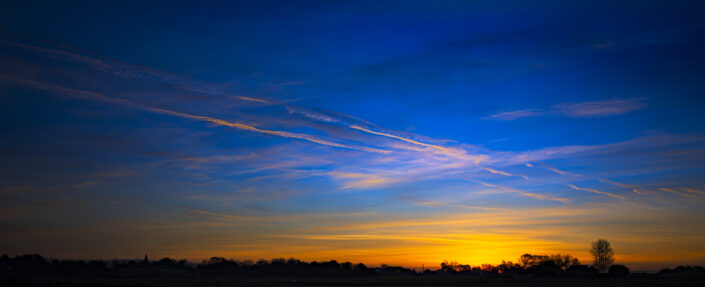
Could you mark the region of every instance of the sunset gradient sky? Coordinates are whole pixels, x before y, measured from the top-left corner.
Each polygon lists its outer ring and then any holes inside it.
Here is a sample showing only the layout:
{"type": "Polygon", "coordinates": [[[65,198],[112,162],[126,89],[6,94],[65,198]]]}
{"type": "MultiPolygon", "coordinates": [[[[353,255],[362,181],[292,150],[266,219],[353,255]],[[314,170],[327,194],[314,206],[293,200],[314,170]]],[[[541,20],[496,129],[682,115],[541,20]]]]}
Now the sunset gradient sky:
{"type": "Polygon", "coordinates": [[[250,3],[111,1],[1,1],[0,16],[0,254],[38,253],[51,258],[139,258],[144,255],[199,260],[213,256],[241,259],[293,257],[305,260],[331,260],[432,268],[447,259],[473,265],[515,260],[522,254],[568,253],[589,264],[589,243],[598,238],[610,239],[619,262],[639,271],[684,264],[705,266],[705,1],[541,1],[534,3],[523,1],[254,1],[250,3]]]}

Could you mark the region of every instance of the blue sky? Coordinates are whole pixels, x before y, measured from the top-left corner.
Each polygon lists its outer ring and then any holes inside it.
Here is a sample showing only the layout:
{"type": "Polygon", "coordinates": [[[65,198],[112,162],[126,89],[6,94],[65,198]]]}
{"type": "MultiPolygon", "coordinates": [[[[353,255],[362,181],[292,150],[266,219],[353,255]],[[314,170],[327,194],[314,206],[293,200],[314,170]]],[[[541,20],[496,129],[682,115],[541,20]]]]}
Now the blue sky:
{"type": "Polygon", "coordinates": [[[184,2],[162,3],[66,2],[2,3],[0,20],[1,111],[0,234],[6,235],[0,247],[5,253],[40,253],[58,257],[87,258],[139,257],[142,253],[198,259],[216,255],[243,258],[297,257],[307,260],[341,260],[429,266],[447,259],[472,264],[512,260],[524,253],[572,253],[587,263],[589,242],[603,236],[616,246],[618,260],[646,270],[676,264],[705,264],[702,223],[705,218],[703,104],[705,6],[695,1],[537,2],[405,1],[217,3],[184,2]]]}

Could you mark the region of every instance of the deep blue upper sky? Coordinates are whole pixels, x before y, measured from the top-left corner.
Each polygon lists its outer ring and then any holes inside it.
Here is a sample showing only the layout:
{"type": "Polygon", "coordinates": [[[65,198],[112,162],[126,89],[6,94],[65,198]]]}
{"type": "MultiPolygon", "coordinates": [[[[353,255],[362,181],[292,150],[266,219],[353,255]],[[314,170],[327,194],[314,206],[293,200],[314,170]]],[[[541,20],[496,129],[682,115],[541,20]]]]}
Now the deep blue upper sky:
{"type": "MultiPolygon", "coordinates": [[[[3,250],[50,253],[59,256],[118,256],[101,250],[112,248],[134,251],[151,248],[166,255],[184,249],[185,241],[162,239],[179,248],[155,247],[158,235],[147,236],[133,246],[115,247],[114,238],[84,250],[71,231],[60,231],[58,243],[37,239],[48,227],[87,233],[98,238],[110,238],[99,226],[109,226],[109,232],[142,230],[134,222],[155,224],[209,223],[210,217],[249,218],[236,230],[247,230],[252,242],[268,246],[273,234],[285,234],[303,246],[318,246],[322,234],[312,234],[301,221],[293,224],[273,218],[250,220],[258,216],[311,216],[314,223],[339,213],[355,215],[343,221],[356,223],[418,215],[443,216],[478,207],[530,210],[544,208],[585,208],[586,217],[619,202],[629,202],[629,212],[593,222],[577,233],[588,239],[600,235],[623,238],[628,261],[672,262],[672,258],[638,252],[656,240],[675,242],[691,262],[703,262],[705,258],[682,249],[704,239],[702,231],[694,234],[692,221],[703,217],[705,90],[705,8],[703,1],[536,1],[342,1],[162,2],[128,1],[112,2],[4,1],[0,7],[0,121],[1,184],[5,213],[0,219],[0,233],[12,234],[19,240],[1,244],[3,250]],[[671,231],[679,240],[627,229],[657,224],[641,214],[664,213],[681,223],[671,231]],[[131,211],[129,224],[115,215],[131,211]],[[57,217],[74,218],[69,222],[55,222],[57,217]]],[[[261,253],[236,253],[232,256],[334,256],[375,261],[365,255],[370,243],[344,242],[359,248],[352,252],[334,244],[324,252],[263,248],[261,253]]],[[[186,228],[172,234],[203,242],[199,250],[179,251],[186,256],[206,256],[226,249],[224,242],[195,236],[195,230],[186,228]]],[[[558,245],[539,245],[538,250],[583,252],[573,237],[557,239],[558,245]]],[[[461,259],[492,261],[514,250],[461,259]]],[[[360,233],[398,245],[399,237],[380,239],[373,228],[360,233]]],[[[437,258],[426,255],[396,262],[414,264],[437,258]]],[[[398,232],[434,232],[409,227],[398,232]]],[[[453,248],[428,253],[457,254],[453,248]]],[[[564,225],[583,226],[565,218],[564,225]]],[[[547,239],[536,234],[531,238],[543,242],[547,239]]],[[[241,239],[239,233],[226,236],[241,239]]]]}
{"type": "MultiPolygon", "coordinates": [[[[513,3],[415,2],[396,3],[392,2],[308,3],[258,1],[254,3],[143,3],[139,2],[105,3],[95,1],[80,4],[20,2],[6,5],[2,21],[6,30],[77,47],[117,59],[226,85],[230,90],[248,94],[264,94],[275,99],[297,99],[303,106],[316,106],[355,114],[380,125],[405,130],[410,128],[424,130],[424,134],[476,143],[534,134],[525,132],[525,123],[488,122],[479,119],[494,112],[550,106],[558,102],[618,98],[643,98],[650,107],[671,106],[677,101],[698,101],[703,59],[702,5],[613,1],[567,5],[561,1],[517,5],[513,3]],[[277,81],[307,83],[290,87],[276,86],[277,81]],[[436,119],[441,115],[457,123],[439,125],[436,119]]],[[[539,147],[549,144],[599,143],[593,134],[599,130],[602,138],[613,141],[626,139],[647,128],[683,132],[702,120],[683,112],[695,114],[700,105],[687,105],[666,113],[650,109],[630,119],[592,121],[588,124],[567,123],[571,129],[550,131],[553,136],[536,138],[517,147],[506,142],[495,146],[505,148],[539,147]]],[[[554,119],[531,119],[529,124],[541,127],[554,119]]]]}

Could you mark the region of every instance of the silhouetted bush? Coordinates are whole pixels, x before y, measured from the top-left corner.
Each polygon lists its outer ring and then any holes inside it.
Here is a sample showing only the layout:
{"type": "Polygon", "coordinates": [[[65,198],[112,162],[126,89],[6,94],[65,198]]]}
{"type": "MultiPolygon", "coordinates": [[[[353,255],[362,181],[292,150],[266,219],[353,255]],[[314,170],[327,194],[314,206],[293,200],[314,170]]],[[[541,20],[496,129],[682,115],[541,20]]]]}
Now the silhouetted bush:
{"type": "Polygon", "coordinates": [[[670,269],[666,268],[661,270],[657,273],[659,276],[668,277],[672,277],[676,276],[683,277],[705,277],[705,268],[698,266],[690,267],[692,266],[677,266],[676,268],[670,269]]]}

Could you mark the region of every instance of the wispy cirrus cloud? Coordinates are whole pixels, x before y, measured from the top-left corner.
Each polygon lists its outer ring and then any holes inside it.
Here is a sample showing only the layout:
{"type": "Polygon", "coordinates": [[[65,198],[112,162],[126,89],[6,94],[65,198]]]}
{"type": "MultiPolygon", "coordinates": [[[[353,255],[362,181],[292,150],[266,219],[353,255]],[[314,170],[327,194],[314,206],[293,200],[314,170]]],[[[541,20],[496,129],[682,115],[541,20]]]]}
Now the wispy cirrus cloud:
{"type": "Polygon", "coordinates": [[[4,76],[0,76],[0,78],[35,88],[62,93],[77,98],[88,100],[94,100],[111,103],[119,104],[147,111],[175,116],[183,118],[198,120],[242,130],[270,135],[303,140],[318,144],[341,148],[351,149],[369,152],[384,154],[390,153],[390,151],[368,147],[348,145],[338,143],[323,139],[312,135],[282,131],[267,130],[258,128],[244,124],[231,122],[213,117],[190,114],[157,107],[153,107],[142,105],[123,99],[106,96],[98,93],[73,89],[17,78],[4,76]]]}
{"type": "Polygon", "coordinates": [[[607,192],[599,191],[595,189],[578,187],[578,186],[571,184],[566,185],[573,189],[583,191],[587,191],[592,193],[604,195],[612,197],[623,200],[627,199],[626,198],[622,196],[607,192]]]}
{"type": "MultiPolygon", "coordinates": [[[[16,46],[53,57],[86,64],[95,70],[123,78],[145,80],[167,84],[180,89],[217,96],[212,99],[218,103],[228,99],[234,99],[258,105],[257,109],[276,109],[275,117],[244,110],[234,110],[228,114],[228,118],[212,116],[210,110],[196,110],[186,105],[179,109],[171,107],[170,99],[157,97],[148,99],[154,104],[147,105],[138,100],[129,100],[86,91],[76,90],[20,79],[14,79],[44,90],[52,90],[84,99],[110,102],[148,111],[205,122],[260,134],[300,140],[320,145],[368,152],[370,157],[362,156],[346,159],[346,163],[336,160],[331,163],[328,172],[321,173],[341,181],[343,188],[377,188],[430,179],[453,178],[465,173],[476,173],[481,179],[483,171],[506,176],[516,176],[528,179],[526,175],[508,173],[505,168],[530,162],[556,158],[567,158],[591,153],[612,152],[640,145],[652,145],[662,143],[660,139],[640,139],[604,145],[566,146],[515,152],[504,152],[478,148],[467,144],[443,142],[418,135],[386,129],[348,115],[318,109],[298,107],[284,102],[264,98],[235,95],[226,92],[210,83],[154,69],[126,63],[89,53],[78,52],[70,48],[54,49],[22,44],[16,46]],[[253,121],[239,121],[237,117],[258,119],[253,121]],[[282,124],[272,129],[273,123],[282,124]],[[280,113],[282,107],[287,113],[280,113]],[[351,164],[354,168],[345,167],[351,164]]],[[[546,115],[561,115],[581,117],[614,115],[643,107],[642,99],[612,99],[614,100],[559,104],[547,109],[530,109],[497,114],[495,118],[507,120],[546,115]]],[[[544,168],[558,174],[565,175],[570,173],[545,165],[544,168]]],[[[252,178],[271,178],[273,175],[259,175],[252,178]]],[[[263,169],[252,168],[258,172],[263,169]]]]}
{"type": "Polygon", "coordinates": [[[508,172],[494,169],[493,168],[485,167],[483,169],[493,174],[497,174],[507,176],[516,176],[521,177],[525,179],[529,179],[528,176],[520,174],[519,175],[515,175],[508,172]]]}
{"type": "Polygon", "coordinates": [[[467,179],[467,180],[478,183],[484,186],[496,189],[507,192],[514,193],[524,196],[530,197],[541,200],[558,201],[564,203],[570,202],[570,199],[566,198],[548,196],[548,195],[541,194],[529,192],[524,191],[513,188],[492,184],[482,181],[474,179],[467,179]]]}
{"type": "Polygon", "coordinates": [[[151,111],[172,115],[185,118],[195,119],[233,128],[260,133],[277,136],[304,140],[323,145],[335,147],[352,149],[375,153],[386,154],[392,152],[387,150],[358,146],[346,145],[322,139],[311,135],[282,131],[276,131],[261,129],[247,125],[238,123],[234,123],[212,117],[188,114],[159,108],[150,108],[151,111]]]}
{"type": "Polygon", "coordinates": [[[627,99],[615,99],[600,101],[595,101],[575,103],[566,103],[554,105],[552,109],[556,113],[562,115],[574,117],[599,117],[619,115],[642,109],[647,106],[646,105],[643,98],[631,98],[627,99]]]}
{"type": "Polygon", "coordinates": [[[682,187],[681,189],[685,191],[693,194],[704,195],[705,195],[705,191],[699,190],[698,190],[691,188],[682,187]]]}
{"type": "MultiPolygon", "coordinates": [[[[564,175],[574,175],[572,173],[558,169],[554,167],[544,163],[540,163],[541,167],[557,174],[564,175]]],[[[535,167],[536,166],[530,163],[526,163],[525,166],[532,168],[533,168],[535,167]]]]}
{"type": "Polygon", "coordinates": [[[606,179],[599,179],[599,181],[617,186],[629,189],[631,189],[634,193],[643,194],[647,193],[648,192],[644,190],[635,185],[626,184],[613,181],[614,180],[606,179]]]}
{"type": "Polygon", "coordinates": [[[593,145],[572,145],[558,146],[526,151],[500,154],[495,154],[494,159],[502,162],[506,165],[526,164],[528,162],[544,161],[551,159],[557,159],[596,154],[613,153],[636,149],[645,149],[680,144],[700,142],[705,140],[705,136],[697,134],[691,135],[656,134],[658,135],[645,136],[624,141],[605,144],[593,145]]]}
{"type": "Polygon", "coordinates": [[[564,175],[570,175],[571,173],[561,170],[558,169],[554,167],[547,164],[542,164],[543,167],[548,170],[557,174],[564,175]]]}
{"type": "Polygon", "coordinates": [[[240,221],[263,220],[271,220],[271,218],[263,218],[251,216],[225,213],[206,210],[194,208],[184,207],[183,208],[190,216],[206,217],[212,220],[223,221],[240,221]]]}
{"type": "MultiPolygon", "coordinates": [[[[450,149],[441,146],[428,144],[397,136],[357,127],[353,129],[364,131],[368,133],[398,140],[424,148],[422,149],[409,149],[420,153],[427,149],[431,148],[431,154],[451,155],[442,160],[435,159],[428,161],[422,166],[417,166],[418,160],[410,162],[411,166],[400,165],[407,172],[388,171],[381,173],[360,172],[354,173],[336,171],[328,174],[335,178],[346,180],[342,188],[375,188],[401,182],[415,181],[428,176],[424,174],[464,167],[468,168],[478,163],[478,159],[458,157],[456,155],[465,155],[464,151],[449,153],[450,149]]],[[[26,80],[3,76],[4,79],[43,90],[47,90],[69,95],[76,98],[114,103],[152,112],[166,114],[174,116],[208,122],[218,125],[264,134],[304,140],[310,142],[334,147],[351,149],[383,154],[388,154],[392,151],[360,146],[342,144],[319,138],[311,135],[281,131],[266,130],[243,124],[235,123],[212,117],[191,114],[155,107],[140,105],[124,99],[110,97],[97,93],[72,89],[26,80]]],[[[563,153],[572,154],[601,148],[594,146],[585,146],[583,147],[563,147],[555,151],[547,151],[548,157],[538,157],[533,159],[543,159],[553,157],[563,153]]],[[[490,184],[482,183],[483,185],[500,189],[543,200],[552,200],[567,202],[566,198],[553,198],[539,194],[526,192],[510,188],[490,184]]],[[[491,173],[507,176],[515,176],[508,172],[488,167],[481,168],[491,173]]],[[[608,180],[603,181],[624,187],[632,188],[636,193],[641,193],[640,189],[634,186],[615,183],[608,180]]],[[[568,174],[544,163],[543,167],[558,174],[568,174]]],[[[514,158],[521,158],[523,155],[515,155],[514,158]]],[[[527,179],[526,175],[516,175],[527,179]]],[[[502,158],[492,157],[495,161],[502,158]]],[[[533,167],[532,163],[524,165],[533,167]]],[[[614,144],[615,148],[622,144],[614,144]]],[[[592,192],[594,190],[580,189],[592,192]]]]}
{"type": "Polygon", "coordinates": [[[685,193],[679,192],[673,189],[669,188],[659,188],[659,190],[674,194],[686,197],[690,197],[691,195],[687,193],[685,193]]]}
{"type": "Polygon", "coordinates": [[[548,113],[539,109],[523,109],[525,110],[520,110],[503,112],[497,113],[489,116],[488,119],[501,120],[509,121],[518,119],[522,118],[542,116],[548,113]]]}
{"type": "Polygon", "coordinates": [[[646,107],[645,98],[628,98],[626,99],[613,99],[598,101],[577,102],[569,103],[562,103],[554,105],[547,109],[527,109],[512,111],[502,112],[491,115],[486,119],[502,120],[509,121],[524,118],[543,116],[561,116],[581,118],[600,117],[612,116],[624,114],[642,109],[646,107]]]}
{"type": "Polygon", "coordinates": [[[498,174],[506,176],[512,176],[512,174],[503,171],[497,170],[490,168],[482,168],[485,170],[493,174],[498,174]]]}
{"type": "Polygon", "coordinates": [[[465,209],[476,210],[487,210],[491,211],[498,210],[507,210],[502,208],[489,207],[479,206],[473,206],[457,204],[429,200],[411,199],[400,199],[402,200],[410,202],[417,205],[433,207],[445,207],[465,209]]]}
{"type": "Polygon", "coordinates": [[[387,185],[395,181],[394,179],[380,176],[378,175],[366,173],[335,172],[328,173],[335,178],[343,179],[347,181],[343,188],[360,188],[379,187],[387,185]]]}
{"type": "Polygon", "coordinates": [[[368,133],[372,134],[391,138],[399,140],[416,145],[431,148],[443,152],[447,152],[448,150],[447,148],[437,145],[430,144],[424,143],[411,139],[406,138],[399,136],[387,133],[373,131],[356,125],[351,125],[350,128],[362,131],[368,133]]]}
{"type": "MultiPolygon", "coordinates": [[[[374,126],[373,124],[355,117],[340,113],[315,111],[308,109],[291,105],[281,101],[230,94],[222,91],[207,82],[180,75],[128,63],[91,53],[86,54],[85,51],[65,45],[60,49],[50,48],[8,40],[4,40],[12,45],[44,54],[86,64],[99,71],[109,73],[119,77],[148,80],[170,84],[176,87],[192,91],[214,95],[226,96],[235,99],[269,105],[276,105],[285,107],[290,113],[297,114],[313,120],[331,124],[339,124],[357,130],[372,134],[396,139],[417,145],[431,148],[451,155],[458,152],[456,150],[450,150],[441,146],[423,143],[419,141],[384,132],[373,131],[362,126],[374,126]]],[[[42,41],[38,39],[30,38],[34,41],[42,41]]]]}

